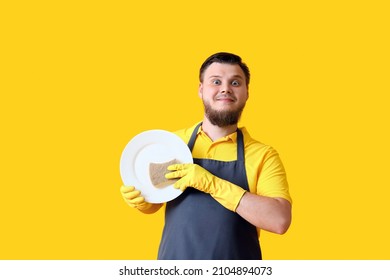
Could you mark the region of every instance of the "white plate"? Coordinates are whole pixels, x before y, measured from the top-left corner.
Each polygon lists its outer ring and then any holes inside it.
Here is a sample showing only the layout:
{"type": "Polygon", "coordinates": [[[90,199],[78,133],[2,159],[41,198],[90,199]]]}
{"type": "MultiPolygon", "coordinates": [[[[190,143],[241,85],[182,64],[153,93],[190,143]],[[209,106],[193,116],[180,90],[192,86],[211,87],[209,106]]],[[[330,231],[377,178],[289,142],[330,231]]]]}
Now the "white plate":
{"type": "Polygon", "coordinates": [[[128,186],[135,186],[142,194],[147,202],[154,203],[160,203],[169,201],[179,196],[182,192],[171,185],[161,188],[154,187],[149,176],[149,163],[163,163],[175,159],[182,163],[193,163],[192,154],[185,142],[178,136],[170,132],[163,130],[149,130],[136,135],[126,146],[122,153],[120,164],[120,172],[123,183],[128,186]]]}

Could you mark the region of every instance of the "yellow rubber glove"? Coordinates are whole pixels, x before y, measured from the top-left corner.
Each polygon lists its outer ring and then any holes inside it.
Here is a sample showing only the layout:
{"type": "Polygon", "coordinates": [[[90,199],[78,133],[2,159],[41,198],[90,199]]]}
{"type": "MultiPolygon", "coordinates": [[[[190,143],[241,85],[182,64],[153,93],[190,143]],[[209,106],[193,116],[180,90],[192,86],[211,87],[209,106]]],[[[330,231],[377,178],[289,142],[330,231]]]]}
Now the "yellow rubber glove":
{"type": "Polygon", "coordinates": [[[152,204],[145,201],[145,197],[141,196],[141,192],[138,190],[133,186],[121,186],[120,190],[122,195],[122,196],[127,204],[131,207],[135,208],[141,211],[143,211],[147,210],[152,207],[152,204]]]}
{"type": "Polygon", "coordinates": [[[242,188],[230,182],[217,177],[202,167],[196,164],[176,164],[168,166],[168,170],[173,171],[164,175],[168,179],[181,178],[173,186],[183,191],[188,187],[193,187],[203,192],[208,193],[222,205],[228,209],[235,212],[238,205],[242,197],[246,191],[242,188]]]}

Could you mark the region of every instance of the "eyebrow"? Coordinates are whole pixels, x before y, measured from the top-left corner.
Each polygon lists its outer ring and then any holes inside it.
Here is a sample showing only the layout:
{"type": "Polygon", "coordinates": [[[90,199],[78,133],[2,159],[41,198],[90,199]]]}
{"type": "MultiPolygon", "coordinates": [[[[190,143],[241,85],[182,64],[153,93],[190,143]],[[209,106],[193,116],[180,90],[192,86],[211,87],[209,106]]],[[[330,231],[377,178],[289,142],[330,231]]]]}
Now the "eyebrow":
{"type": "MultiPolygon", "coordinates": [[[[208,78],[208,79],[213,78],[220,78],[223,76],[217,75],[213,75],[209,77],[208,78]]],[[[242,76],[237,74],[238,75],[234,75],[231,77],[236,78],[244,79],[242,76]]]]}

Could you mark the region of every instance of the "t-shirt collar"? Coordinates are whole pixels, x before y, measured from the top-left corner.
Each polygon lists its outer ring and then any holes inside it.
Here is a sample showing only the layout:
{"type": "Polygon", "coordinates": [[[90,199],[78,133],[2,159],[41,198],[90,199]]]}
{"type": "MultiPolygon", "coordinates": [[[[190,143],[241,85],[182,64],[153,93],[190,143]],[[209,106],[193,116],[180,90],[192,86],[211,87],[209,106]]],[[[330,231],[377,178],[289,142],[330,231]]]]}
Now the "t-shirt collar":
{"type": "MultiPolygon", "coordinates": [[[[237,131],[236,131],[232,133],[215,141],[216,142],[222,142],[226,141],[226,142],[230,141],[234,143],[238,142],[237,141],[237,131]]],[[[197,135],[201,134],[206,136],[208,137],[206,133],[203,130],[201,125],[198,129],[197,134],[197,135]]]]}

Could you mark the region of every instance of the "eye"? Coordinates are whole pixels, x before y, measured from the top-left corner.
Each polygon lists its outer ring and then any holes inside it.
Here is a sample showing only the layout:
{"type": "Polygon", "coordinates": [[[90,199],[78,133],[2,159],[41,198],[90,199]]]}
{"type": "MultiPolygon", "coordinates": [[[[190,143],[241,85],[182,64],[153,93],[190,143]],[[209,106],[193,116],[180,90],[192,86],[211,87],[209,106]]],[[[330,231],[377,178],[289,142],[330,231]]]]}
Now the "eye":
{"type": "Polygon", "coordinates": [[[220,85],[221,83],[222,82],[218,79],[216,79],[211,82],[215,85],[220,85]]]}
{"type": "Polygon", "coordinates": [[[234,86],[239,86],[240,84],[240,82],[236,80],[234,80],[234,82],[233,80],[231,84],[234,86]]]}

